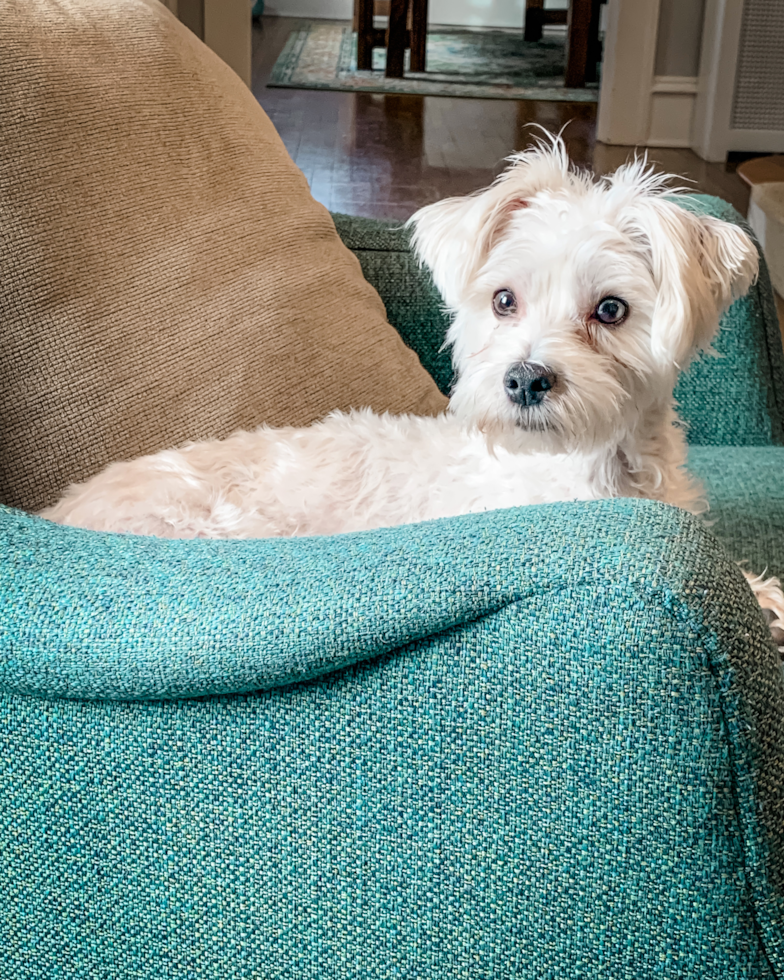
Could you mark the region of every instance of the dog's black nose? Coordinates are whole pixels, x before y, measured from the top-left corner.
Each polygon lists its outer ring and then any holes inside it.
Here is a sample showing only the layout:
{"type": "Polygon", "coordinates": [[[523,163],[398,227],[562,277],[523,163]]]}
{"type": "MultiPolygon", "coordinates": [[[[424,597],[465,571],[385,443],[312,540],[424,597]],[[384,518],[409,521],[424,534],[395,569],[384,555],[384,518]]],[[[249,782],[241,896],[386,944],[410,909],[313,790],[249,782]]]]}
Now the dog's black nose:
{"type": "Polygon", "coordinates": [[[540,404],[545,396],[556,384],[557,376],[547,368],[537,364],[518,363],[511,366],[506,373],[504,380],[504,384],[507,395],[512,402],[524,406],[530,406],[540,404]]]}

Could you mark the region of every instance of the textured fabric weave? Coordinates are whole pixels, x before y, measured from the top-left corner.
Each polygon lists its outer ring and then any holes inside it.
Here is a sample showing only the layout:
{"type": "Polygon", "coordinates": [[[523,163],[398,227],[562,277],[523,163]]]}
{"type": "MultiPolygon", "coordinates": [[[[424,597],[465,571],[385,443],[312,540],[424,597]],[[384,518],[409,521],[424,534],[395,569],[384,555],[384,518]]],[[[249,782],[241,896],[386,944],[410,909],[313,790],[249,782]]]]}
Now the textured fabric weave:
{"type": "MultiPolygon", "coordinates": [[[[784,397],[784,370],[778,322],[772,298],[768,271],[763,259],[759,280],[747,296],[734,304],[724,317],[714,348],[720,357],[702,357],[681,377],[675,391],[683,419],[688,425],[689,442],[696,445],[778,445],[784,443],[781,402],[784,397]]],[[[419,268],[410,251],[408,233],[398,224],[335,214],[335,224],[345,243],[358,255],[366,278],[376,287],[385,304],[390,322],[397,327],[407,344],[413,347],[444,393],[449,391],[452,373],[448,352],[440,351],[449,322],[427,271],[419,268]]],[[[731,206],[718,198],[696,195],[677,199],[685,206],[741,225],[750,230],[731,206]]]]}
{"type": "Polygon", "coordinates": [[[442,300],[427,271],[419,266],[410,249],[410,235],[399,223],[333,213],[336,228],[344,243],[358,256],[365,278],[376,288],[384,303],[389,320],[396,328],[406,343],[418,353],[421,363],[430,373],[443,393],[449,395],[453,375],[450,352],[442,349],[449,321],[443,309],[442,300]]]}
{"type": "Polygon", "coordinates": [[[657,503],[617,501],[513,510],[337,539],[245,542],[152,542],[55,528],[10,510],[0,516],[4,553],[15,556],[1,571],[0,888],[6,899],[0,932],[6,980],[113,977],[131,980],[235,980],[254,977],[584,978],[770,980],[784,976],[784,682],[766,631],[741,576],[697,519],[657,503]],[[232,687],[266,692],[176,700],[232,687]],[[325,671],[321,678],[284,687],[268,687],[325,671]]]}
{"type": "Polygon", "coordinates": [[[689,468],[704,484],[710,508],[705,520],[733,558],[747,563],[745,567],[760,573],[767,569],[769,574],[779,576],[784,582],[784,447],[691,447],[689,454],[689,468]]]}
{"type": "Polygon", "coordinates": [[[340,243],[327,211],[312,199],[306,183],[259,104],[234,73],[155,0],[0,0],[0,419],[0,501],[36,509],[53,500],[70,482],[88,478],[110,462],[258,425],[306,424],[334,409],[369,405],[380,411],[438,413],[446,404],[430,378],[387,321],[379,297],[363,278],[356,259],[340,243]]]}
{"type": "Polygon", "coordinates": [[[1,571],[6,655],[0,663],[0,684],[16,693],[55,697],[128,699],[190,697],[271,687],[313,677],[491,613],[537,593],[555,598],[579,551],[579,568],[591,585],[625,572],[632,537],[644,536],[650,516],[667,515],[651,522],[651,542],[634,554],[634,567],[655,581],[666,540],[685,526],[694,535],[699,525],[678,511],[645,501],[620,500],[517,509],[326,538],[182,541],[98,533],[60,526],[5,508],[0,523],[0,552],[8,556],[1,571]]]}

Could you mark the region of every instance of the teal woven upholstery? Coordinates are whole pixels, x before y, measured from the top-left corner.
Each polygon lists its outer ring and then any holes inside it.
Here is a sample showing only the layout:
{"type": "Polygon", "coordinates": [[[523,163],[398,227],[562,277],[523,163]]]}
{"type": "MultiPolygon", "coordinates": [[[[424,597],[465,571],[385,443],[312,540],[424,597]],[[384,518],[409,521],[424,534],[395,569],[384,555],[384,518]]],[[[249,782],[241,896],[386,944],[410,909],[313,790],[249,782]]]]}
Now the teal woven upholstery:
{"type": "MultiPolygon", "coordinates": [[[[736,302],[724,317],[714,348],[719,356],[699,358],[681,378],[675,391],[682,418],[687,424],[690,443],[697,445],[783,445],[784,371],[780,336],[767,267],[763,262],[758,282],[747,296],[736,302]]],[[[453,375],[448,351],[442,349],[448,321],[428,271],[419,268],[411,252],[408,232],[398,223],[335,215],[336,227],[346,243],[358,254],[365,277],[375,286],[386,305],[389,319],[416,352],[443,392],[448,393],[453,375]]],[[[715,197],[695,195],[677,199],[686,207],[742,225],[749,234],[751,230],[731,206],[715,197]]]]}
{"type": "Polygon", "coordinates": [[[764,627],[739,572],[696,518],[650,501],[615,501],[514,510],[322,541],[170,542],[90,534],[7,512],[2,523],[3,580],[0,873],[4,977],[265,978],[499,977],[773,978],[784,971],[784,680],[764,627]]]}
{"type": "Polygon", "coordinates": [[[430,373],[444,394],[449,394],[453,374],[450,353],[442,348],[449,321],[443,310],[441,298],[428,272],[419,266],[410,249],[410,235],[399,223],[334,214],[335,225],[345,244],[354,251],[360,262],[364,276],[376,289],[384,302],[388,318],[408,345],[418,353],[421,363],[430,373]]]}
{"type": "Polygon", "coordinates": [[[691,447],[689,455],[689,468],[706,486],[710,507],[705,521],[735,559],[746,562],[746,567],[759,573],[766,570],[784,580],[784,447],[691,447]]]}
{"type": "MultiPolygon", "coordinates": [[[[0,506],[0,964],[1,980],[290,980],[420,978],[443,980],[784,980],[784,672],[759,610],[733,558],[784,574],[784,510],[780,351],[764,271],[758,288],[725,318],[719,345],[725,356],[696,364],[678,391],[691,425],[690,465],[708,487],[712,525],[653,501],[616,500],[522,508],[333,538],[247,541],[175,541],[101,534],[60,527],[0,506]]],[[[439,352],[445,323],[429,279],[416,268],[401,232],[387,225],[337,216],[337,225],[386,301],[390,317],[442,386],[448,387],[448,358],[439,352]]]]}

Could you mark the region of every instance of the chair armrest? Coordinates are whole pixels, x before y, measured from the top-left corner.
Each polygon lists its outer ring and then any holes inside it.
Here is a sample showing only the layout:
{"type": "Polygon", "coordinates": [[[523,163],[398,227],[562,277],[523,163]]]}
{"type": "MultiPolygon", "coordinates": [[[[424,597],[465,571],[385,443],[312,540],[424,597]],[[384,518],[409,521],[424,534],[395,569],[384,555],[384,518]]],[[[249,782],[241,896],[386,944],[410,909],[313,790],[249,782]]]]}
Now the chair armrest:
{"type": "MultiPolygon", "coordinates": [[[[635,595],[642,604],[666,602],[695,625],[712,596],[694,591],[694,575],[713,576],[713,589],[738,588],[747,600],[750,594],[737,570],[701,522],[682,511],[653,501],[619,499],[517,508],[335,537],[241,540],[174,540],[94,532],[58,525],[10,508],[0,507],[0,593],[2,597],[0,691],[40,696],[109,699],[167,699],[264,689],[322,675],[494,613],[513,603],[530,603],[532,611],[564,589],[588,589],[602,596],[601,615],[613,615],[608,596],[635,595]]],[[[759,627],[763,620],[746,601],[741,612],[759,627]]]]}
{"type": "Polygon", "coordinates": [[[80,532],[8,510],[0,512],[0,731],[0,784],[9,821],[0,821],[0,872],[15,894],[0,934],[8,951],[32,928],[41,977],[65,956],[84,971],[145,949],[145,977],[170,975],[171,960],[197,928],[262,971],[271,960],[308,977],[337,975],[346,964],[395,960],[403,976],[429,962],[434,976],[656,976],[696,979],[707,976],[779,977],[784,966],[784,682],[765,624],[739,571],[700,522],[682,511],[649,501],[615,500],[524,508],[336,538],[251,541],[167,541],[80,532]],[[60,929],[64,911],[92,927],[72,935],[60,929]]]}

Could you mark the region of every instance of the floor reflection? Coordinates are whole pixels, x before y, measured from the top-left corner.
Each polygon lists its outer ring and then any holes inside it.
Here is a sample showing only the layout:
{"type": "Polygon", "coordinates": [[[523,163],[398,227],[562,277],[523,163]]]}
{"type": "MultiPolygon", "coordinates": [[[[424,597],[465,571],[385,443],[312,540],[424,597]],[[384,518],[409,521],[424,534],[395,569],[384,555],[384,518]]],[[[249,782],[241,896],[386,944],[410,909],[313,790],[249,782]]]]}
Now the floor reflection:
{"type": "MultiPolygon", "coordinates": [[[[314,196],[331,210],[374,217],[405,219],[420,206],[445,197],[469,193],[487,185],[503,169],[505,157],[534,143],[541,127],[551,132],[563,132],[569,154],[576,163],[604,174],[635,154],[633,148],[608,146],[595,142],[596,106],[590,103],[527,102],[279,89],[266,88],[268,75],[290,31],[300,22],[294,18],[264,18],[262,26],[254,29],[254,93],[271,118],[291,154],[307,178],[314,196]]],[[[653,149],[648,154],[657,169],[679,174],[694,181],[694,189],[724,197],[745,213],[748,193],[740,178],[718,165],[705,163],[687,149],[653,149]]]]}

